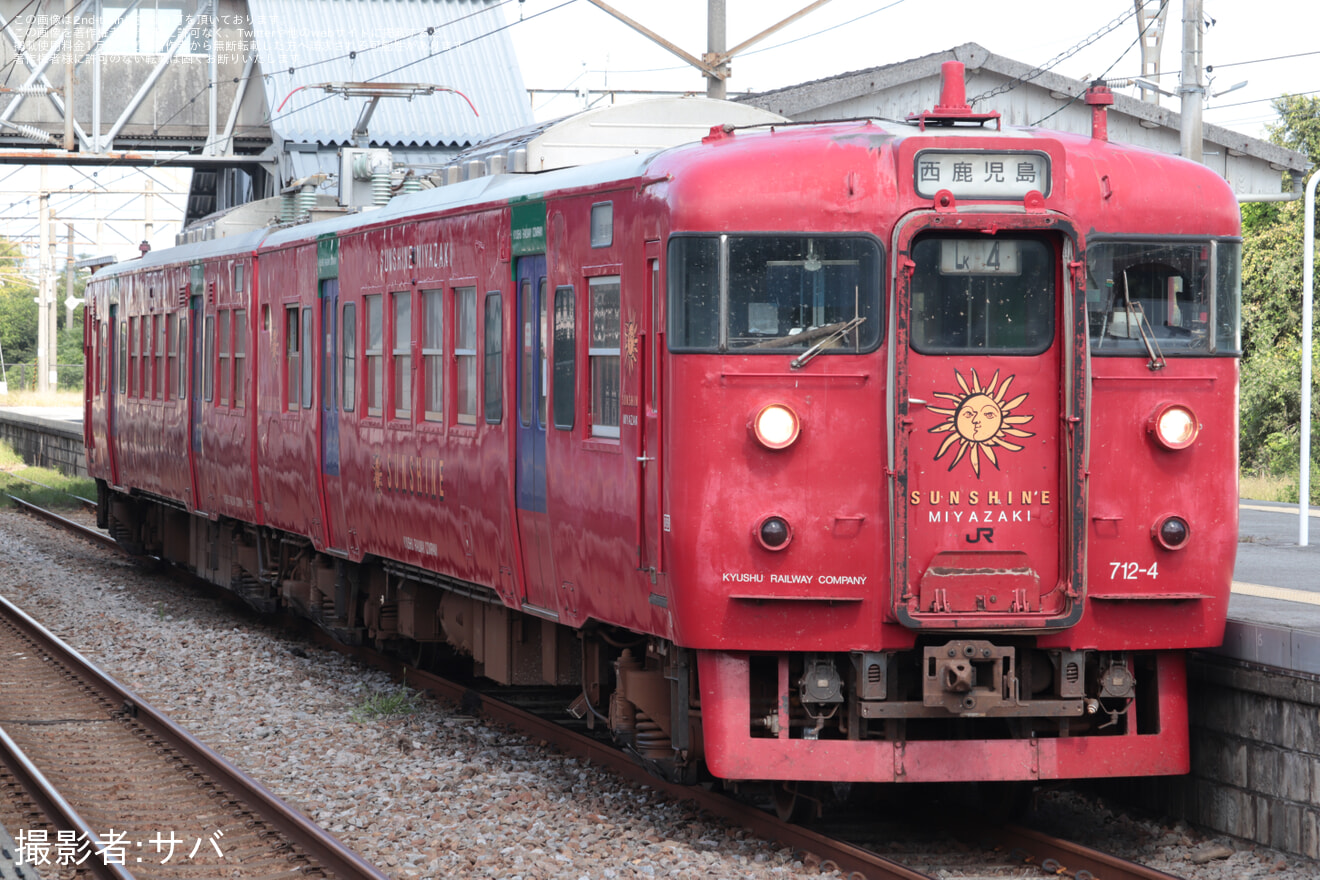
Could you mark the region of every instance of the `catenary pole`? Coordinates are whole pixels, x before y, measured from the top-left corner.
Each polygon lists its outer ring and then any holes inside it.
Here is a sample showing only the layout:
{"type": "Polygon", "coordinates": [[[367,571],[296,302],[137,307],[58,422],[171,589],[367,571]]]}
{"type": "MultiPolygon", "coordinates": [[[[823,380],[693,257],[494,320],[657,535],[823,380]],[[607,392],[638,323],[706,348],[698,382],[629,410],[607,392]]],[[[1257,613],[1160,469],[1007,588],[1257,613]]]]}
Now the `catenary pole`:
{"type": "Polygon", "coordinates": [[[1310,176],[1306,187],[1305,205],[1303,272],[1302,333],[1301,430],[1301,443],[1299,463],[1299,546],[1308,546],[1310,480],[1312,339],[1315,233],[1315,205],[1317,184],[1320,180],[1320,170],[1310,176]]]}

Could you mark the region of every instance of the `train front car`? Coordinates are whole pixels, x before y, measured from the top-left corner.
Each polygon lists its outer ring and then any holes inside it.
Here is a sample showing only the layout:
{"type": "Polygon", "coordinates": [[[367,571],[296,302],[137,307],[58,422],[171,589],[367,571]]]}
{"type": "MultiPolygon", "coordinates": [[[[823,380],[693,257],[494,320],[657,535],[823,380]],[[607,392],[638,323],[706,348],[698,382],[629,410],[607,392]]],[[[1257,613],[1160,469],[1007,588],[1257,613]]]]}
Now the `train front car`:
{"type": "Polygon", "coordinates": [[[667,203],[667,539],[676,641],[695,650],[705,761],[720,778],[820,781],[995,781],[1182,773],[1189,768],[1183,651],[1221,641],[1236,540],[1236,409],[1239,231],[1237,203],[1225,182],[1200,165],[1107,142],[1099,93],[1093,137],[999,128],[994,115],[976,116],[954,95],[912,125],[873,122],[712,133],[700,147],[663,156],[652,169],[668,175],[655,194],[667,203]]]}

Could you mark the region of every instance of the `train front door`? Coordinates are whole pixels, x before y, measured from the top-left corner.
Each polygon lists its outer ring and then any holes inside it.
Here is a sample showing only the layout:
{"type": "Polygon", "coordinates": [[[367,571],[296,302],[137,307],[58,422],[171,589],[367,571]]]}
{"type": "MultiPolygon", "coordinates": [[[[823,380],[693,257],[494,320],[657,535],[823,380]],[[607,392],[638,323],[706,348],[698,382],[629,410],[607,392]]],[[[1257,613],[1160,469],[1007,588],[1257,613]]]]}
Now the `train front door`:
{"type": "Polygon", "coordinates": [[[547,504],[546,433],[547,415],[547,361],[548,298],[545,255],[519,257],[516,270],[517,300],[517,341],[518,353],[515,493],[523,570],[523,602],[536,608],[552,610],[556,607],[556,587],[547,504]]]}
{"type": "Polygon", "coordinates": [[[948,629],[958,626],[1017,628],[1068,625],[1080,616],[1079,581],[1080,535],[1073,534],[1073,504],[1079,489],[1067,476],[1079,472],[1074,440],[1080,384],[1072,378],[1081,360],[1071,346],[1086,333],[1075,325],[1069,274],[1070,244],[1060,233],[1009,229],[1001,218],[994,233],[994,220],[970,220],[956,233],[915,220],[898,235],[895,328],[896,528],[894,611],[900,621],[914,628],[948,629]],[[974,232],[977,222],[986,224],[987,232],[974,232]]]}

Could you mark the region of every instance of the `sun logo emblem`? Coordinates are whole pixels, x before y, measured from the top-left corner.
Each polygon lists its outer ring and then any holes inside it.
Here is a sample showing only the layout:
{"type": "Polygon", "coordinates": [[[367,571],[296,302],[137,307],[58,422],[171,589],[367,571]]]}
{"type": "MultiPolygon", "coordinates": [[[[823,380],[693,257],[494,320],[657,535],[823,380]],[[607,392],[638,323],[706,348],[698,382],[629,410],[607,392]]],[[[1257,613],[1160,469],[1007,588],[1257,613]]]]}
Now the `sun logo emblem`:
{"type": "Polygon", "coordinates": [[[983,457],[998,470],[999,465],[996,448],[1020,452],[1023,447],[1011,441],[1007,437],[1026,438],[1035,435],[1016,427],[1032,420],[1034,416],[1012,414],[1029,397],[1026,393],[1008,400],[1008,391],[1015,377],[1009,375],[1000,386],[998,370],[988,383],[983,385],[973,368],[970,385],[955,369],[955,378],[962,393],[936,392],[933,396],[953,402],[952,409],[928,406],[930,411],[946,417],[944,421],[929,430],[933,434],[949,433],[934,458],[938,460],[957,446],[957,452],[947,469],[951,471],[965,456],[969,459],[974,472],[979,479],[983,457]]]}
{"type": "Polygon", "coordinates": [[[623,347],[627,365],[630,371],[635,367],[639,356],[640,342],[640,327],[636,319],[630,319],[624,324],[623,335],[623,347]]]}

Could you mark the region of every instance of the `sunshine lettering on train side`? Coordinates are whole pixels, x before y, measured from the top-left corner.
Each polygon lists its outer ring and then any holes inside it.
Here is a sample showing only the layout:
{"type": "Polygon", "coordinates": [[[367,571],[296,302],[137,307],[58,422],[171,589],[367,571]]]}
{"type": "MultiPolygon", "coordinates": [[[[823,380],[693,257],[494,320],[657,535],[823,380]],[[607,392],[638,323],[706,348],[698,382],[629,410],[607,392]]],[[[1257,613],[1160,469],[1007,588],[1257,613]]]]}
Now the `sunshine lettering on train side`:
{"type": "Polygon", "coordinates": [[[438,500],[444,500],[443,459],[403,454],[373,455],[372,468],[372,484],[377,496],[387,493],[427,497],[438,500]]]}
{"type": "Polygon", "coordinates": [[[417,245],[410,245],[384,248],[379,255],[379,269],[381,275],[413,268],[449,268],[452,264],[452,245],[448,242],[430,242],[417,245]]]}

